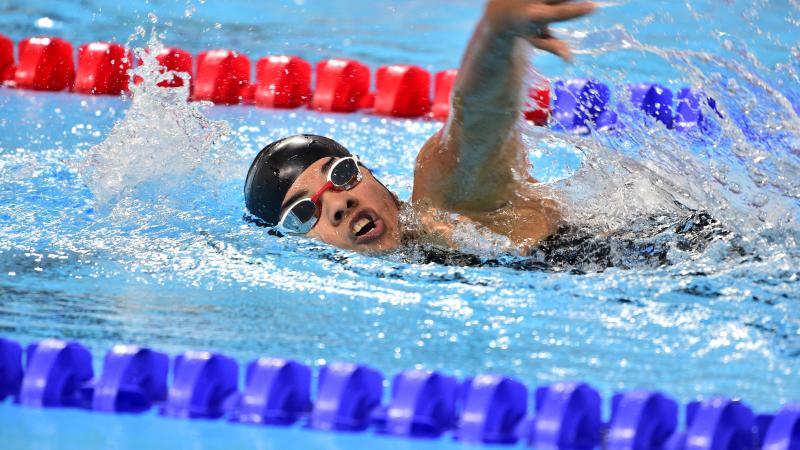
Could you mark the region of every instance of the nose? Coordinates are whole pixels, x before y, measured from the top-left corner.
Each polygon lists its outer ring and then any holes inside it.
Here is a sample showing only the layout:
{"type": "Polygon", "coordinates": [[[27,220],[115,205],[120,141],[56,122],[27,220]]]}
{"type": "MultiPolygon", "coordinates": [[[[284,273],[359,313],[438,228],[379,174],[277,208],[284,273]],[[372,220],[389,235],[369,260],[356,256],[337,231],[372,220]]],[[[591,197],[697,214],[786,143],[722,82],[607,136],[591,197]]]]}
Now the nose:
{"type": "Polygon", "coordinates": [[[320,200],[322,204],[323,214],[335,228],[344,221],[354,209],[358,206],[358,199],[348,191],[336,191],[328,190],[323,195],[320,200]]]}

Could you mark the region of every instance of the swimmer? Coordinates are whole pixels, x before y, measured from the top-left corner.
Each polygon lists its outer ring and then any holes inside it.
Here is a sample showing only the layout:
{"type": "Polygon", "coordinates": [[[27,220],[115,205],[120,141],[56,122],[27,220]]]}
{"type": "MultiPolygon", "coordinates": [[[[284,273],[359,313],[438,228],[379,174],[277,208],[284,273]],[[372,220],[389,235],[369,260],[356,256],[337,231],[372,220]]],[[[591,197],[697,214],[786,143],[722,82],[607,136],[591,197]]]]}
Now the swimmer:
{"type": "Polygon", "coordinates": [[[568,61],[572,58],[568,45],[551,34],[549,24],[585,17],[596,8],[594,2],[565,0],[489,0],[467,48],[452,91],[450,116],[446,125],[423,145],[416,159],[412,196],[409,203],[403,203],[376,178],[365,164],[339,143],[323,136],[303,135],[288,137],[269,144],[257,155],[248,172],[244,190],[247,209],[253,220],[282,234],[305,235],[344,249],[373,254],[395,250],[410,239],[420,240],[447,247],[455,247],[452,234],[455,223],[473,224],[505,237],[520,254],[525,254],[555,233],[563,223],[559,204],[535,188],[537,181],[530,176],[526,153],[518,126],[524,104],[523,91],[529,60],[526,47],[531,46],[552,53],[568,61]],[[407,214],[416,217],[415,226],[407,226],[401,218],[407,214]]]}

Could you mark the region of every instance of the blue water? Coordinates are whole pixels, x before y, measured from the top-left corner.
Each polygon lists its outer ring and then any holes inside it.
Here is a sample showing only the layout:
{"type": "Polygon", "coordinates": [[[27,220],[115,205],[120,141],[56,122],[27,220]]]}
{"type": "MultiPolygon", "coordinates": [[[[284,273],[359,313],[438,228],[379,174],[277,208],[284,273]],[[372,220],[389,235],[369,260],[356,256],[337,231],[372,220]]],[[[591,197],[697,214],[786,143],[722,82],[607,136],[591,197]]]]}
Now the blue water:
{"type": "MultiPolygon", "coordinates": [[[[26,342],[48,337],[81,340],[99,357],[115,342],[148,345],[175,354],[191,348],[221,351],[243,362],[265,355],[295,358],[314,365],[336,360],[365,362],[388,374],[410,367],[437,369],[460,376],[487,372],[509,374],[533,386],[564,379],[589,381],[607,397],[617,389],[658,388],[683,401],[718,394],[739,397],[759,411],[770,411],[789,401],[800,401],[800,303],[798,233],[800,186],[799,66],[800,8],[791,1],[729,2],[725,1],[651,2],[615,2],[591,18],[562,27],[579,51],[576,63],[567,67],[548,55],[534,60],[547,77],[592,76],[618,86],[628,82],[659,81],[670,87],[699,86],[716,97],[725,119],[715,119],[709,135],[678,134],[642,117],[626,118],[627,129],[582,137],[528,130],[541,144],[530,144],[535,175],[561,186],[587,160],[607,167],[575,179],[588,187],[568,190],[593,226],[618,224],[658,206],[677,192],[720,219],[743,239],[747,256],[728,258],[724,242],[693,256],[674,252],[671,265],[585,273],[526,271],[505,267],[460,267],[412,263],[349,253],[303,239],[277,239],[243,221],[242,182],[251,159],[263,145],[281,136],[301,132],[331,135],[352,149],[402,198],[409,198],[415,152],[440,125],[434,122],[386,119],[363,114],[343,115],[273,111],[241,106],[200,108],[210,123],[181,108],[141,107],[131,114],[131,99],[0,90],[0,335],[26,342]],[[624,155],[647,169],[626,174],[615,162],[624,155]],[[191,140],[174,132],[177,119],[186,119],[191,140]],[[577,192],[596,192],[583,202],[577,192]]],[[[76,45],[95,39],[145,44],[135,28],[156,29],[163,41],[195,52],[214,47],[234,48],[255,57],[273,53],[294,53],[313,61],[336,56],[354,57],[372,66],[408,61],[432,70],[456,67],[465,43],[481,9],[479,1],[396,2],[296,0],[263,5],[252,2],[84,2],[0,2],[0,31],[16,40],[38,34],[64,36],[76,45]]],[[[36,448],[102,447],[153,444],[207,448],[222,446],[220,435],[267,448],[305,438],[308,447],[355,448],[359,437],[164,420],[153,417],[116,417],[66,411],[51,413],[27,410],[0,404],[0,431],[21,449],[36,435],[36,448]]],[[[420,444],[377,439],[370,448],[420,444]]],[[[614,103],[625,103],[623,90],[615,88],[614,103]]]]}

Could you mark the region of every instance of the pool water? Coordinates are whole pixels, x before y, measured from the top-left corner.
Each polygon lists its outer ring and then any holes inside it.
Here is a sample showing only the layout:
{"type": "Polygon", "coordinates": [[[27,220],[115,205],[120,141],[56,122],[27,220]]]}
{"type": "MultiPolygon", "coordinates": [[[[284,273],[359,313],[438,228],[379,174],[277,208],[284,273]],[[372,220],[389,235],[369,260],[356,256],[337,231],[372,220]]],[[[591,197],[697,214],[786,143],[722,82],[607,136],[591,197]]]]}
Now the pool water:
{"type": "MultiPolygon", "coordinates": [[[[179,95],[143,89],[136,99],[0,90],[0,335],[26,343],[48,337],[79,340],[93,351],[99,373],[100,356],[114,343],[135,343],[176,354],[189,349],[217,350],[244,362],[265,355],[293,358],[317,366],[330,361],[364,362],[388,374],[419,366],[461,376],[483,373],[509,374],[532,386],[559,380],[585,380],[607,397],[625,388],[661,389],[683,402],[718,394],[741,398],[758,411],[774,411],[783,403],[800,400],[800,252],[798,248],[800,209],[800,6],[794,1],[729,2],[725,1],[653,2],[613,1],[591,18],[561,27],[578,50],[576,63],[567,67],[551,56],[537,55],[533,61],[550,79],[590,76],[612,84],[613,102],[625,107],[624,83],[657,81],[675,90],[686,85],[703,89],[716,99],[723,118],[713,118],[706,133],[679,133],[633,112],[622,117],[625,128],[583,136],[526,128],[534,175],[563,191],[586,226],[610,230],[644,217],[671,212],[674,198],[710,213],[734,232],[745,254],[732,254],[730,241],[717,241],[699,253],[670,251],[670,265],[581,271],[518,270],[514,264],[466,267],[360,255],[299,238],[278,239],[243,221],[242,183],[250,162],[261,146],[283,136],[300,132],[329,135],[350,147],[401,199],[409,199],[416,151],[442,125],[434,121],[388,119],[361,113],[344,115],[186,104],[179,95]]],[[[232,48],[256,57],[287,52],[312,60],[348,56],[368,64],[413,63],[432,71],[455,67],[481,9],[479,1],[286,1],[261,6],[251,2],[110,2],[95,0],[78,7],[69,2],[0,2],[0,28],[15,41],[37,34],[63,36],[75,45],[94,40],[114,40],[144,46],[154,27],[159,41],[195,52],[216,47],[232,48]]],[[[205,448],[225,445],[220,435],[266,449],[304,438],[309,445],[344,449],[359,445],[358,436],[309,433],[294,428],[267,433],[258,428],[135,417],[113,417],[72,411],[46,412],[25,410],[0,404],[0,429],[20,449],[36,436],[36,447],[133,446],[150,443],[205,448]]],[[[478,237],[468,243],[478,256],[511,259],[478,237]]],[[[378,439],[371,448],[447,444],[378,439]]]]}

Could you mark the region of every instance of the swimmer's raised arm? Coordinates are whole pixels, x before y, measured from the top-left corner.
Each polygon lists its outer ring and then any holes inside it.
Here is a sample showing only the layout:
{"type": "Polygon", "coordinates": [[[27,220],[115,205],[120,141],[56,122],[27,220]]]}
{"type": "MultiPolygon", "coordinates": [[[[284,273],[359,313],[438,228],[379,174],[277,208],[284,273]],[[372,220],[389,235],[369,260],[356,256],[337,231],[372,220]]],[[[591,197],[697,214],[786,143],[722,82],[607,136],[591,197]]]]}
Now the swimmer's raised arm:
{"type": "Polygon", "coordinates": [[[525,156],[522,150],[517,125],[524,103],[523,89],[528,62],[526,46],[531,45],[569,60],[572,56],[566,43],[552,36],[547,28],[550,23],[574,19],[591,13],[596,6],[591,2],[564,0],[490,0],[465,52],[452,93],[450,118],[443,130],[428,141],[418,155],[415,171],[413,201],[427,199],[434,206],[456,212],[479,213],[497,209],[510,200],[519,183],[530,179],[525,156]]]}
{"type": "Polygon", "coordinates": [[[264,147],[254,160],[247,174],[244,190],[248,218],[279,233],[302,234],[345,249],[379,253],[399,248],[405,242],[419,238],[435,245],[458,247],[464,231],[479,225],[480,230],[504,236],[497,245],[512,245],[520,254],[556,232],[561,223],[561,213],[555,200],[534,189],[526,189],[532,180],[528,174],[527,159],[515,125],[520,118],[523,101],[522,91],[527,60],[523,47],[528,43],[568,59],[570,51],[565,44],[549,34],[548,23],[584,16],[594,9],[593,2],[558,0],[489,0],[484,14],[467,48],[454,88],[451,104],[451,117],[442,132],[429,139],[418,156],[415,171],[411,214],[404,214],[401,202],[341,144],[322,136],[300,135],[283,138],[264,147]]]}

